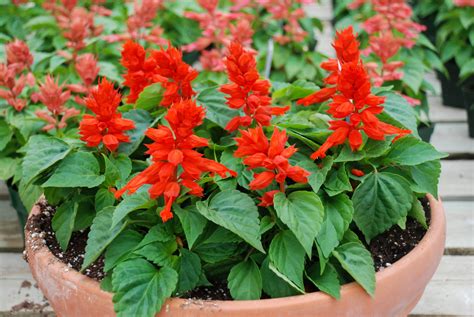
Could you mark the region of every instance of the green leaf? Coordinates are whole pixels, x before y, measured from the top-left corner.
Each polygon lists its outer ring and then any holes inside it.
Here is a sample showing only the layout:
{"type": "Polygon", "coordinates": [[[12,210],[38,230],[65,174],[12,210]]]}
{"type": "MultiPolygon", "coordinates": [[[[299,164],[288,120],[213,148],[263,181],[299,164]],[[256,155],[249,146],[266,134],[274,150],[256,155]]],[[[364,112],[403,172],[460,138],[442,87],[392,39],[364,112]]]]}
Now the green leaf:
{"type": "Polygon", "coordinates": [[[73,152],[67,156],[64,160],[61,161],[50,178],[41,186],[46,187],[83,187],[92,188],[97,186],[104,182],[106,176],[100,175],[100,168],[99,163],[93,154],[89,152],[73,152]]]}
{"type": "Polygon", "coordinates": [[[197,211],[196,206],[192,205],[183,209],[178,206],[174,207],[174,212],[178,217],[180,221],[184,231],[187,241],[189,249],[193,249],[192,248],[197,239],[202,233],[208,221],[197,211]]]}
{"type": "Polygon", "coordinates": [[[339,244],[352,221],[354,210],[352,202],[348,196],[344,194],[337,195],[339,196],[325,198],[323,202],[325,209],[324,220],[320,230],[316,238],[316,241],[321,251],[325,258],[329,258],[331,253],[339,244]]]}
{"type": "MultiPolygon", "coordinates": [[[[472,59],[470,59],[470,60],[461,66],[461,68],[459,76],[461,80],[468,78],[474,74],[474,60],[472,59]]],[[[473,31],[470,32],[472,32],[474,33],[473,31]]]]}
{"type": "Polygon", "coordinates": [[[255,300],[260,299],[262,291],[262,279],[261,274],[259,268],[255,262],[249,257],[247,260],[239,263],[232,267],[228,276],[228,286],[233,299],[238,300],[255,300]]]}
{"type": "Polygon", "coordinates": [[[13,134],[13,132],[10,128],[7,122],[3,120],[0,120],[0,151],[1,151],[5,148],[12,138],[13,134]]]}
{"type": "Polygon", "coordinates": [[[57,28],[57,24],[56,21],[53,16],[46,15],[44,16],[36,16],[29,19],[27,23],[22,26],[27,29],[36,30],[48,28],[57,28]]]}
{"type": "Polygon", "coordinates": [[[54,73],[58,67],[65,63],[66,61],[66,59],[64,57],[56,55],[53,55],[50,60],[49,71],[50,73],[54,73]]]}
{"type": "Polygon", "coordinates": [[[133,253],[140,255],[144,257],[148,260],[159,266],[164,266],[173,267],[178,259],[178,257],[172,254],[177,250],[177,243],[175,239],[164,242],[153,242],[146,245],[140,248],[133,253]]]}
{"type": "Polygon", "coordinates": [[[126,132],[130,138],[130,142],[126,143],[121,143],[119,147],[118,152],[123,154],[128,155],[132,154],[138,148],[145,137],[145,131],[152,125],[153,119],[148,111],[141,109],[136,109],[123,113],[123,117],[130,120],[134,121],[135,125],[135,129],[126,132]]]}
{"type": "Polygon", "coordinates": [[[20,179],[19,189],[19,193],[21,201],[27,211],[30,211],[35,203],[36,203],[42,194],[43,192],[42,188],[40,186],[34,185],[30,183],[27,184],[24,179],[20,179]]]}
{"type": "Polygon", "coordinates": [[[383,164],[391,164],[406,165],[411,166],[421,164],[430,161],[437,160],[442,158],[447,157],[447,154],[439,152],[430,144],[413,137],[407,136],[396,141],[393,145],[390,150],[383,159],[383,164]]]}
{"type": "Polygon", "coordinates": [[[340,291],[341,287],[340,282],[338,278],[338,274],[334,267],[330,264],[327,264],[326,268],[322,274],[320,272],[320,264],[317,262],[307,269],[306,275],[311,282],[320,290],[324,292],[337,299],[341,298],[340,297],[340,291]]]}
{"type": "Polygon", "coordinates": [[[238,111],[230,108],[226,103],[226,99],[224,94],[218,91],[219,86],[215,86],[202,90],[199,94],[197,98],[198,103],[203,105],[206,110],[206,118],[223,128],[227,125],[230,120],[239,115],[238,111]]]}
{"type": "Polygon", "coordinates": [[[102,77],[106,77],[109,79],[118,83],[121,83],[123,79],[119,72],[117,68],[117,66],[112,63],[104,61],[99,61],[98,64],[100,69],[98,74],[102,77]]]}
{"type": "Polygon", "coordinates": [[[333,164],[333,157],[328,156],[323,159],[321,163],[322,167],[320,168],[313,162],[305,161],[298,165],[304,168],[311,173],[308,178],[308,182],[311,187],[315,193],[317,193],[325,181],[328,173],[331,169],[333,164]]]}
{"type": "Polygon", "coordinates": [[[417,61],[413,60],[408,60],[405,64],[403,68],[403,74],[402,81],[416,94],[418,93],[424,78],[425,73],[423,64],[417,61]]]}
{"type": "Polygon", "coordinates": [[[384,107],[384,113],[392,119],[397,122],[401,125],[411,130],[414,135],[417,136],[417,116],[415,111],[402,96],[392,92],[381,93],[382,96],[386,96],[384,107]]]}
{"type": "Polygon", "coordinates": [[[115,198],[113,193],[108,190],[110,189],[104,188],[100,188],[97,192],[95,196],[95,211],[99,211],[107,207],[113,206],[115,202],[115,198]]]}
{"type": "Polygon", "coordinates": [[[290,79],[291,79],[297,75],[304,67],[307,67],[305,59],[301,58],[301,56],[291,55],[290,55],[289,59],[286,60],[284,65],[286,74],[287,74],[289,80],[290,79]]]}
{"type": "Polygon", "coordinates": [[[103,154],[103,157],[105,165],[105,173],[104,171],[105,180],[103,183],[105,187],[110,187],[114,186],[117,181],[120,177],[120,173],[118,167],[115,166],[107,156],[103,154]]]}
{"type": "Polygon", "coordinates": [[[175,237],[165,224],[160,223],[154,226],[148,230],[148,232],[140,243],[137,249],[147,245],[151,243],[158,242],[166,242],[171,240],[175,240],[175,237]]]}
{"type": "Polygon", "coordinates": [[[23,160],[22,166],[23,180],[25,183],[29,183],[37,176],[48,168],[55,164],[58,161],[62,159],[68,154],[71,149],[68,144],[61,140],[56,138],[43,135],[35,135],[30,138],[24,148],[25,156],[23,160]]]}
{"type": "Polygon", "coordinates": [[[78,204],[77,200],[68,200],[58,207],[57,208],[52,220],[52,227],[55,232],[58,241],[62,250],[66,251],[72,234],[77,213],[79,204],[78,204]]]}
{"type": "Polygon", "coordinates": [[[363,233],[367,241],[382,233],[398,222],[399,219],[406,216],[412,205],[412,193],[410,189],[410,184],[401,176],[390,173],[383,172],[370,174],[355,190],[352,199],[354,207],[354,221],[363,233]]]}
{"type": "Polygon", "coordinates": [[[324,182],[325,190],[330,197],[335,196],[346,191],[352,191],[352,187],[348,177],[347,172],[344,165],[341,165],[337,171],[333,169],[330,173],[325,183],[324,182]]]}
{"type": "Polygon", "coordinates": [[[84,260],[80,271],[82,271],[92,264],[105,250],[109,245],[124,229],[126,225],[125,223],[121,223],[115,226],[112,226],[112,216],[116,207],[107,207],[98,212],[89,231],[84,260]]]}
{"type": "Polygon", "coordinates": [[[416,196],[413,196],[413,202],[412,207],[408,213],[409,214],[407,215],[416,220],[426,229],[428,228],[424,209],[421,203],[416,196]]]}
{"type": "Polygon", "coordinates": [[[273,298],[286,297],[296,295],[302,293],[296,289],[280,277],[273,272],[269,267],[269,257],[266,257],[261,266],[260,272],[262,279],[263,291],[268,295],[273,298]]]}
{"type": "Polygon", "coordinates": [[[119,172],[119,180],[124,181],[125,181],[130,174],[132,170],[132,163],[131,159],[125,154],[123,153],[119,153],[115,156],[110,156],[110,161],[116,166],[119,172]]]}
{"type": "Polygon", "coordinates": [[[311,257],[314,240],[320,229],[324,216],[324,208],[320,199],[316,193],[307,191],[299,191],[295,192],[292,192],[287,198],[284,193],[278,193],[274,198],[274,207],[278,216],[284,224],[286,224],[304,248],[309,257],[311,257]]]}
{"type": "Polygon", "coordinates": [[[130,195],[123,195],[124,199],[117,205],[115,211],[113,215],[113,219],[112,226],[116,226],[120,222],[130,213],[136,210],[141,209],[146,209],[154,205],[155,201],[150,199],[148,191],[149,186],[144,186],[139,189],[134,194],[130,195]]]}
{"type": "Polygon", "coordinates": [[[370,253],[363,245],[355,242],[349,242],[338,247],[333,253],[334,257],[338,260],[342,267],[372,296],[374,296],[375,290],[375,274],[374,263],[370,253]]]}
{"type": "Polygon", "coordinates": [[[179,258],[179,268],[178,272],[179,274],[179,278],[177,288],[177,292],[180,294],[193,289],[198,285],[202,272],[201,267],[201,263],[200,259],[198,255],[184,248],[180,249],[181,256],[179,258]]]}
{"type": "Polygon", "coordinates": [[[428,193],[432,194],[436,198],[438,198],[438,187],[439,179],[441,172],[441,164],[439,160],[435,160],[427,162],[414,166],[410,166],[409,169],[412,178],[415,183],[413,187],[413,191],[420,193],[428,193]]]}
{"type": "Polygon", "coordinates": [[[156,83],[146,87],[139,95],[138,99],[137,99],[135,104],[135,108],[139,109],[143,109],[149,111],[153,110],[159,106],[163,97],[164,90],[161,83],[156,83]]]}
{"type": "Polygon", "coordinates": [[[287,230],[286,231],[282,231],[275,236],[271,242],[269,250],[269,255],[270,261],[280,273],[294,283],[301,292],[304,293],[303,275],[305,259],[305,251],[291,231],[287,230]]]}
{"type": "Polygon", "coordinates": [[[1,157],[0,160],[0,180],[6,181],[14,176],[17,169],[19,165],[20,161],[19,159],[7,157],[1,157]]]}
{"type": "Polygon", "coordinates": [[[279,89],[274,91],[271,98],[276,99],[295,100],[300,99],[309,95],[316,91],[319,88],[312,83],[305,82],[301,82],[301,85],[298,81],[279,89]]]}
{"type": "Polygon", "coordinates": [[[114,308],[118,317],[128,317],[133,316],[148,317],[152,317],[159,312],[166,299],[170,297],[178,282],[178,274],[172,268],[166,267],[158,269],[147,261],[143,259],[134,259],[119,264],[114,271],[112,277],[113,290],[115,294],[113,295],[114,308]]]}
{"type": "Polygon", "coordinates": [[[132,250],[134,250],[142,240],[143,236],[138,232],[133,230],[127,229],[120,233],[107,248],[105,253],[104,270],[105,272],[109,272],[111,270],[121,262],[128,259],[132,254],[132,250]]]}
{"type": "Polygon", "coordinates": [[[236,190],[221,191],[211,199],[204,202],[198,201],[196,205],[198,212],[209,220],[229,230],[239,236],[255,248],[263,253],[265,253],[260,240],[260,228],[257,208],[254,202],[248,195],[236,190]]]}

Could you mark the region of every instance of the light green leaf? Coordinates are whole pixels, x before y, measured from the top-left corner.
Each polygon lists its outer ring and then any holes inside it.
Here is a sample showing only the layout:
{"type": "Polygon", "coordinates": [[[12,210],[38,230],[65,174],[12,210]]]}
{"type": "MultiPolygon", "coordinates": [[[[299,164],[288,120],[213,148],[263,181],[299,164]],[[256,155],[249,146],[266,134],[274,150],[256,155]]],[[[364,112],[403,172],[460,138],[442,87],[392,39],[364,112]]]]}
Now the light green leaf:
{"type": "Polygon", "coordinates": [[[416,94],[418,93],[424,78],[425,73],[423,63],[416,61],[412,60],[408,60],[405,64],[403,68],[403,74],[402,81],[416,94]]]}
{"type": "Polygon", "coordinates": [[[140,255],[144,257],[148,260],[159,266],[164,266],[173,267],[177,260],[178,262],[178,257],[172,254],[177,250],[177,244],[175,239],[164,242],[153,242],[146,245],[140,248],[133,253],[140,255]]]}
{"type": "Polygon", "coordinates": [[[409,214],[407,215],[416,220],[426,229],[428,228],[424,209],[421,203],[416,196],[413,196],[413,202],[412,207],[408,213],[409,214]]]}
{"type": "Polygon", "coordinates": [[[411,166],[416,165],[446,157],[447,154],[439,152],[430,144],[413,137],[407,136],[396,141],[393,145],[390,150],[383,159],[383,164],[391,164],[406,165],[411,166]]]}
{"type": "Polygon", "coordinates": [[[320,264],[316,261],[311,267],[306,270],[306,275],[311,282],[320,290],[324,292],[337,299],[341,298],[340,297],[340,290],[341,286],[340,282],[338,278],[338,273],[331,264],[327,264],[326,268],[321,275],[320,268],[320,264]]]}
{"type": "Polygon", "coordinates": [[[93,154],[89,152],[73,152],[60,162],[58,166],[54,171],[52,175],[42,186],[45,187],[83,187],[92,188],[97,186],[104,182],[105,178],[103,175],[100,175],[100,168],[99,163],[93,154]]]}
{"type": "Polygon", "coordinates": [[[178,268],[179,278],[177,288],[177,292],[180,294],[193,289],[198,285],[202,273],[201,266],[201,262],[199,256],[192,252],[184,248],[183,247],[180,251],[179,263],[178,268]]]}
{"type": "Polygon", "coordinates": [[[184,209],[183,209],[178,206],[174,207],[174,212],[178,217],[180,221],[184,231],[187,241],[189,249],[193,249],[192,248],[196,240],[202,233],[208,221],[197,211],[196,206],[192,205],[184,209]]]}
{"type": "Polygon", "coordinates": [[[276,270],[295,284],[300,291],[304,293],[303,274],[305,259],[305,251],[291,231],[288,230],[282,231],[275,236],[271,242],[269,250],[269,256],[271,264],[275,266],[276,270]]]}
{"type": "Polygon", "coordinates": [[[112,63],[104,61],[99,61],[98,64],[100,69],[99,71],[99,75],[103,77],[107,77],[109,79],[118,83],[121,83],[123,79],[122,78],[119,71],[118,72],[117,66],[112,63]]]}
{"type": "Polygon", "coordinates": [[[98,212],[89,231],[84,260],[80,271],[82,271],[92,264],[105,250],[109,245],[124,229],[126,225],[125,223],[120,223],[116,226],[112,226],[112,216],[116,207],[107,207],[98,212]]]}
{"type": "Polygon", "coordinates": [[[260,299],[262,290],[262,279],[260,271],[256,263],[249,257],[247,260],[239,263],[232,267],[228,276],[228,286],[233,299],[238,300],[255,300],[260,299]]]}
{"type": "Polygon", "coordinates": [[[324,216],[324,208],[320,199],[316,193],[305,191],[292,192],[287,198],[284,193],[278,193],[274,198],[274,207],[278,216],[284,224],[286,224],[304,248],[309,257],[311,257],[314,240],[320,229],[324,216]]]}
{"type": "Polygon", "coordinates": [[[17,168],[20,163],[20,160],[15,158],[5,157],[1,157],[0,160],[0,180],[6,181],[14,176],[17,168]]]}
{"type": "Polygon", "coordinates": [[[114,308],[118,317],[128,317],[133,316],[148,317],[152,317],[159,312],[166,299],[170,297],[178,282],[178,274],[172,268],[166,267],[158,269],[147,261],[143,259],[134,259],[122,263],[117,266],[112,275],[112,282],[114,294],[113,298],[114,308]]]}
{"type": "Polygon", "coordinates": [[[198,212],[209,220],[229,230],[239,236],[259,251],[265,253],[260,240],[260,227],[257,208],[254,202],[248,195],[236,190],[221,191],[210,200],[203,202],[199,200],[196,204],[198,212]]]}
{"type": "Polygon", "coordinates": [[[117,181],[120,177],[120,173],[118,167],[116,167],[106,155],[103,155],[103,157],[105,165],[105,170],[104,175],[105,177],[104,186],[109,187],[110,187],[114,186],[117,181]]]}
{"type": "Polygon", "coordinates": [[[13,130],[12,132],[7,122],[3,120],[0,120],[0,151],[2,151],[7,145],[10,141],[13,135],[13,130]]]}
{"type": "Polygon", "coordinates": [[[374,296],[375,290],[375,274],[374,263],[370,253],[363,245],[355,242],[349,242],[338,247],[333,253],[334,257],[338,260],[342,267],[372,296],[374,296]]]}
{"type": "Polygon", "coordinates": [[[76,200],[68,200],[58,207],[57,208],[52,220],[52,227],[55,232],[58,241],[62,250],[66,251],[73,231],[79,204],[76,200]]]}
{"type": "Polygon", "coordinates": [[[153,110],[159,107],[162,99],[164,90],[161,83],[156,83],[146,87],[139,95],[138,99],[136,100],[135,107],[137,109],[143,109],[149,111],[153,110]]]}
{"type": "Polygon", "coordinates": [[[31,137],[23,149],[25,153],[22,165],[23,177],[23,181],[26,183],[30,183],[34,178],[47,169],[66,156],[71,149],[68,144],[61,140],[56,138],[43,135],[36,135],[31,137]]]}
{"type": "Polygon", "coordinates": [[[367,241],[382,233],[398,222],[399,219],[406,216],[412,205],[412,193],[410,189],[410,184],[401,176],[390,173],[383,172],[370,174],[355,190],[352,199],[354,207],[354,221],[363,233],[367,241]]]}
{"type": "Polygon", "coordinates": [[[122,153],[118,153],[117,155],[113,156],[110,157],[110,161],[118,168],[119,174],[119,180],[121,181],[125,181],[130,174],[132,170],[132,164],[131,160],[126,154],[122,153]]]}
{"type": "Polygon", "coordinates": [[[402,96],[392,92],[388,92],[380,94],[386,97],[384,105],[384,114],[388,115],[392,119],[397,122],[401,125],[411,130],[413,135],[418,136],[417,127],[417,116],[415,111],[402,96]]]}
{"type": "Polygon", "coordinates": [[[36,203],[42,194],[43,192],[42,188],[40,186],[34,185],[31,183],[26,183],[24,179],[20,179],[19,189],[19,193],[21,201],[27,211],[30,211],[35,203],[36,203]]]}
{"type": "Polygon", "coordinates": [[[305,161],[298,165],[304,168],[311,173],[308,178],[308,182],[311,187],[315,193],[317,193],[325,181],[328,173],[331,169],[334,161],[332,157],[328,156],[323,159],[321,163],[322,167],[320,168],[313,162],[305,161]]]}

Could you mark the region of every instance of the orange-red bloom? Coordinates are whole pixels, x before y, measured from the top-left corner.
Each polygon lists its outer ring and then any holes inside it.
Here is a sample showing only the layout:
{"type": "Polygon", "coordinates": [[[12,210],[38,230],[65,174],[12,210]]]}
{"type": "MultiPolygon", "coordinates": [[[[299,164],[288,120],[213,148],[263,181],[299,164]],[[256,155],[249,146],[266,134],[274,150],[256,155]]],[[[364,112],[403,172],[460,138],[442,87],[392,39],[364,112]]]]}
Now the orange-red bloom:
{"type": "Polygon", "coordinates": [[[269,96],[270,84],[269,80],[261,79],[256,67],[255,55],[244,49],[240,43],[234,42],[229,46],[229,52],[225,62],[229,79],[232,82],[221,86],[220,91],[226,94],[227,104],[230,108],[237,109],[242,109],[245,115],[233,118],[226,126],[226,130],[230,131],[234,131],[241,127],[248,127],[254,121],[263,126],[269,126],[271,121],[272,115],[283,115],[290,107],[277,107],[271,106],[271,97],[269,96]]]}
{"type": "Polygon", "coordinates": [[[208,140],[195,135],[193,129],[202,124],[205,114],[204,109],[191,100],[183,100],[172,105],[165,117],[171,127],[160,125],[157,129],[149,128],[145,135],[155,142],[147,145],[148,149],[146,153],[152,156],[152,164],[131,180],[114,195],[118,198],[126,192],[130,194],[135,192],[142,186],[146,184],[152,185],[149,192],[151,198],[164,197],[165,206],[160,213],[161,219],[165,222],[173,217],[171,210],[172,205],[181,192],[181,186],[186,187],[190,194],[197,196],[203,196],[203,189],[197,182],[204,172],[215,173],[222,177],[226,177],[228,172],[231,176],[236,176],[235,172],[212,160],[204,158],[202,154],[193,149],[208,146],[208,140]]]}
{"type": "MultiPolygon", "coordinates": [[[[285,179],[289,178],[298,183],[307,183],[309,172],[298,166],[291,166],[288,160],[297,150],[294,146],[286,147],[287,138],[286,131],[279,131],[276,127],[269,143],[260,125],[255,128],[246,130],[240,130],[242,136],[235,138],[238,147],[234,154],[237,157],[244,158],[243,162],[249,169],[264,168],[264,171],[255,175],[249,186],[251,190],[261,190],[267,188],[274,180],[280,185],[280,191],[284,192],[285,188],[285,179]]],[[[266,196],[262,197],[262,205],[269,205],[270,194],[273,198],[273,194],[268,193],[266,196]]]]}
{"type": "Polygon", "coordinates": [[[81,122],[79,127],[81,138],[90,147],[96,147],[103,143],[106,148],[111,151],[115,151],[121,142],[130,142],[130,138],[124,132],[135,128],[135,123],[131,120],[122,118],[122,114],[116,110],[121,101],[121,96],[119,92],[114,89],[114,85],[103,78],[96,89],[92,89],[90,96],[85,99],[86,106],[96,115],[85,114],[81,122]]]}
{"type": "Polygon", "coordinates": [[[384,97],[375,96],[371,94],[371,84],[366,69],[360,60],[359,45],[351,27],[345,30],[337,33],[336,39],[333,45],[336,51],[338,59],[323,63],[324,67],[332,72],[325,82],[336,86],[324,88],[298,101],[299,104],[307,105],[332,99],[327,112],[338,120],[330,121],[329,129],[334,131],[317,151],[312,154],[311,159],[323,158],[331,147],[343,144],[347,139],[352,150],[357,152],[363,141],[361,130],[370,138],[377,140],[384,140],[385,135],[396,134],[396,139],[410,133],[410,130],[401,129],[380,121],[377,117],[383,110],[384,97]]]}
{"type": "Polygon", "coordinates": [[[121,63],[128,70],[124,77],[124,85],[130,88],[130,93],[127,98],[127,102],[134,103],[144,88],[154,83],[161,83],[165,91],[161,105],[168,108],[172,103],[180,101],[182,99],[190,99],[196,94],[192,88],[191,83],[198,75],[197,71],[183,61],[181,52],[169,44],[168,49],[152,50],[150,56],[146,57],[146,52],[144,48],[138,44],[128,40],[123,47],[121,63]]]}

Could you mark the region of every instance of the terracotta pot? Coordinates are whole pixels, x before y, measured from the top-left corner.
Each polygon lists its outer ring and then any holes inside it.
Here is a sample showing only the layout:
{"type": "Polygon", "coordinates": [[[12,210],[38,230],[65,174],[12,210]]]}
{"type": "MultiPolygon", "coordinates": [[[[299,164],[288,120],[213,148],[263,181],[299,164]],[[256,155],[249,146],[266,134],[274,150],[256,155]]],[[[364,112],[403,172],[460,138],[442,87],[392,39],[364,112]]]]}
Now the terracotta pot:
{"type": "MultiPolygon", "coordinates": [[[[257,300],[253,301],[194,301],[176,298],[169,299],[157,316],[164,317],[244,316],[265,317],[296,316],[301,317],[308,316],[406,316],[416,305],[438,266],[443,253],[445,241],[445,217],[442,203],[428,195],[432,210],[431,226],[422,240],[414,250],[391,266],[376,274],[376,292],[374,298],[369,297],[357,283],[351,283],[343,286],[341,290],[341,300],[336,300],[323,293],[319,292],[285,298],[257,300]]],[[[30,268],[40,288],[58,316],[77,317],[101,317],[114,316],[112,294],[102,291],[97,282],[71,269],[57,259],[42,242],[40,238],[32,238],[31,233],[26,231],[26,250],[30,268]]],[[[34,207],[31,214],[38,214],[39,207],[34,207]]]]}

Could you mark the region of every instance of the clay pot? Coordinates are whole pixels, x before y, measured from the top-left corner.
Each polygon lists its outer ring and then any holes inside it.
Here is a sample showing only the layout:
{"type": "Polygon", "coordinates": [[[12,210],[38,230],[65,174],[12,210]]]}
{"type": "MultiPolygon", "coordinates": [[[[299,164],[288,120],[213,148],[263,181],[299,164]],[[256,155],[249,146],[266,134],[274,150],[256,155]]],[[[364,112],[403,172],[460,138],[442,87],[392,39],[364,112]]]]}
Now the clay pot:
{"type": "MultiPolygon", "coordinates": [[[[202,317],[206,316],[235,317],[239,316],[268,317],[296,316],[300,317],[311,316],[406,316],[416,305],[438,266],[443,253],[445,241],[445,217],[442,203],[429,196],[432,217],[430,228],[420,243],[407,255],[389,267],[376,274],[376,293],[372,299],[356,282],[344,285],[341,290],[341,300],[336,300],[321,292],[284,298],[244,301],[194,301],[176,298],[168,299],[158,317],[202,317]]],[[[77,317],[100,317],[115,316],[112,301],[112,294],[102,291],[97,282],[71,269],[57,259],[42,242],[40,238],[32,238],[31,233],[26,231],[26,248],[28,261],[33,275],[42,291],[58,316],[77,317]]],[[[39,207],[34,207],[31,214],[38,214],[39,207]]]]}

